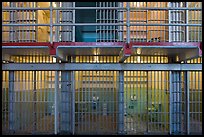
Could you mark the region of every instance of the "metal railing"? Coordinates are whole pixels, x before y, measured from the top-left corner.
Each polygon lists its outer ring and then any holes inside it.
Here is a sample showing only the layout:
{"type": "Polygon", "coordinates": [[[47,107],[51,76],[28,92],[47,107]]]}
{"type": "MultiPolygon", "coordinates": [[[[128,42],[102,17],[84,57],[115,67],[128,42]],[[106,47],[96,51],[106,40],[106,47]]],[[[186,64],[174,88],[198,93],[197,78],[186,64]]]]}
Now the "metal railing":
{"type": "Polygon", "coordinates": [[[40,31],[45,31],[44,41],[54,42],[64,41],[62,37],[67,37],[69,41],[76,42],[81,30],[82,39],[79,39],[80,42],[87,41],[86,37],[98,37],[92,40],[94,42],[101,41],[106,42],[127,41],[125,42],[136,41],[144,42],[153,41],[163,41],[168,42],[172,41],[189,42],[187,41],[196,42],[202,41],[202,19],[201,15],[202,9],[200,2],[154,2],[151,6],[151,2],[97,2],[95,6],[79,6],[74,2],[61,2],[63,3],[56,2],[57,7],[53,7],[53,2],[51,2],[47,8],[36,6],[41,4],[40,2],[21,7],[14,2],[10,2],[9,6],[2,8],[3,17],[2,30],[4,36],[3,41],[8,42],[8,40],[4,40],[4,38],[9,37],[10,41],[18,42],[16,37],[22,37],[17,32],[18,27],[25,30],[27,34],[31,33],[28,28],[32,26],[35,35],[34,39],[37,41],[43,41],[40,37],[42,35],[40,31]],[[89,16],[83,20],[78,21],[81,13],[88,11],[92,11],[90,17],[89,16]],[[30,15],[25,15],[22,19],[25,23],[17,21],[16,14],[31,14],[36,13],[35,17],[30,15]],[[95,21],[89,22],[90,18],[94,18],[94,16],[97,16],[95,21]],[[86,30],[87,27],[92,27],[93,31],[86,30]],[[8,32],[12,32],[14,36],[8,36],[8,32]],[[26,18],[30,19],[26,23],[26,18]],[[31,22],[32,20],[36,20],[36,22],[31,22]],[[66,30],[66,32],[64,28],[70,28],[66,30]],[[67,3],[69,5],[64,7],[67,3]],[[7,13],[11,14],[6,16],[7,13]],[[42,17],[47,19],[43,20],[42,17]]]}

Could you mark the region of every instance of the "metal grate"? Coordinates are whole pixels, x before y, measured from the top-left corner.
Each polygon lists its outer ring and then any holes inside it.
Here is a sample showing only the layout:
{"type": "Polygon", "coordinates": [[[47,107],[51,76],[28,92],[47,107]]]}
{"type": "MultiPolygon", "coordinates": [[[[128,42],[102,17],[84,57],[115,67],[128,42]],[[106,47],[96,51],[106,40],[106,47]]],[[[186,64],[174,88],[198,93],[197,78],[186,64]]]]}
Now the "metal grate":
{"type": "Polygon", "coordinates": [[[118,93],[117,81],[118,77],[118,72],[114,71],[76,71],[75,74],[75,124],[76,134],[116,134],[117,132],[117,125],[118,105],[118,101],[117,97],[118,93]]]}
{"type": "MultiPolygon", "coordinates": [[[[53,106],[54,100],[54,84],[53,86],[54,78],[53,80],[54,72],[52,71],[15,71],[13,77],[10,76],[12,73],[9,75],[7,71],[2,73],[4,78],[3,81],[4,85],[3,90],[3,94],[4,100],[2,100],[4,108],[2,110],[4,117],[2,126],[3,128],[3,133],[10,134],[54,134],[54,110],[53,106]],[[14,78],[13,81],[14,90],[12,91],[6,84],[8,82],[8,74],[9,78],[14,78]],[[9,129],[14,131],[8,133],[9,129]],[[11,98],[11,93],[13,94],[13,98],[11,98]],[[13,107],[10,106],[13,105],[13,107]],[[10,113],[13,112],[13,116],[12,113],[10,113]]],[[[13,79],[9,79],[11,81],[13,79]]]]}
{"type": "MultiPolygon", "coordinates": [[[[111,26],[98,26],[96,29],[97,37],[96,42],[117,42],[118,40],[119,29],[118,26],[114,26],[115,25],[111,26]]],[[[121,19],[119,17],[121,13],[116,9],[112,9],[108,10],[96,10],[96,15],[97,15],[96,19],[96,23],[116,23],[121,22],[121,19]]],[[[122,3],[120,2],[96,2],[96,7],[120,7],[122,3]]]]}
{"type": "Polygon", "coordinates": [[[161,134],[167,134],[169,130],[169,101],[168,78],[168,72],[162,71],[125,71],[124,74],[124,98],[125,102],[124,107],[125,111],[124,115],[125,123],[125,132],[128,134],[157,134],[158,132],[161,134]]]}
{"type": "MultiPolygon", "coordinates": [[[[74,42],[79,35],[90,35],[87,37],[93,37],[98,42],[116,42],[121,41],[128,42],[132,41],[137,42],[202,42],[202,19],[201,15],[202,9],[201,2],[96,2],[95,7],[84,6],[76,7],[74,2],[55,2],[56,6],[50,6],[50,3],[34,2],[19,2],[21,3],[10,2],[8,5],[4,4],[5,6],[2,11],[3,17],[3,25],[2,30],[4,37],[3,41],[8,42],[43,42],[47,41],[56,42],[62,41],[67,42],[74,42]],[[82,22],[76,22],[79,17],[75,13],[76,10],[88,10],[86,9],[95,10],[96,21],[91,23],[90,23],[88,19],[82,22]],[[85,27],[84,29],[94,28],[94,36],[92,33],[88,34],[81,34],[75,31],[76,26],[81,26],[85,27]]],[[[84,42],[82,38],[79,42],[84,42]]]]}
{"type": "Polygon", "coordinates": [[[43,55],[45,56],[39,55],[34,55],[30,56],[10,56],[10,61],[17,63],[56,63],[56,58],[55,58],[51,56],[47,56],[43,55]]]}
{"type": "Polygon", "coordinates": [[[201,134],[202,132],[202,72],[200,71],[190,71],[189,78],[189,109],[190,117],[189,115],[190,122],[189,127],[190,125],[190,134],[201,134]]]}

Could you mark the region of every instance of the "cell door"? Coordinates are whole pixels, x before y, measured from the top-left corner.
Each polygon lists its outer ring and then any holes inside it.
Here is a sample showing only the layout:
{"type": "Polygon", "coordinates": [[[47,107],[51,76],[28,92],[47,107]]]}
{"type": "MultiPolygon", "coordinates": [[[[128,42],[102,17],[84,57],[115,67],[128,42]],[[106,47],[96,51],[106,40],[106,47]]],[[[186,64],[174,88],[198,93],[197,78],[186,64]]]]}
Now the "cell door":
{"type": "Polygon", "coordinates": [[[169,130],[169,102],[168,77],[168,72],[166,71],[124,71],[124,133],[127,134],[152,134],[156,133],[163,134],[168,134],[169,130]]]}
{"type": "Polygon", "coordinates": [[[116,71],[76,71],[75,74],[75,134],[116,134],[117,130],[117,124],[118,98],[117,93],[118,95],[118,72],[116,71]]]}

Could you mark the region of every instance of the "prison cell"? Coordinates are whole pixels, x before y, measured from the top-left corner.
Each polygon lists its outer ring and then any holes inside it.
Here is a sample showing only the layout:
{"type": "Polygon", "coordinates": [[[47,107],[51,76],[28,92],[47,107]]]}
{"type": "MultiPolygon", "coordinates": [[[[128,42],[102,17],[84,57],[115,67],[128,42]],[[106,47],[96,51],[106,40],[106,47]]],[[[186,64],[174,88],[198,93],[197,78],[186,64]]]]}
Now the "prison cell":
{"type": "Polygon", "coordinates": [[[2,35],[3,43],[11,42],[17,45],[23,42],[27,48],[16,50],[12,44],[11,49],[4,50],[2,57],[9,55],[8,62],[3,62],[2,81],[2,126],[3,134],[122,134],[201,134],[202,130],[202,74],[200,67],[202,63],[202,57],[190,58],[178,62],[181,64],[173,64],[176,59],[169,54],[165,55],[156,54],[143,55],[139,53],[132,55],[121,64],[117,62],[120,58],[119,54],[114,54],[118,47],[103,50],[96,45],[108,46],[102,42],[112,43],[119,42],[125,43],[138,42],[185,42],[202,42],[201,17],[202,8],[200,2],[92,2],[88,3],[80,2],[30,2],[23,2],[19,3],[13,2],[8,3],[4,2],[2,11],[3,15],[2,35]],[[56,51],[56,55],[51,56],[49,52],[55,45],[53,43],[60,42],[64,47],[64,51],[56,51]],[[41,45],[36,49],[28,46],[30,44],[39,44],[39,42],[49,42],[54,45],[45,48],[41,45]],[[64,52],[63,60],[58,59],[60,52],[64,52]],[[88,48],[91,42],[95,42],[96,46],[92,48],[88,48]],[[76,45],[83,41],[88,45],[76,45]],[[68,46],[73,46],[69,52],[66,51],[68,46]],[[85,64],[79,69],[77,65],[85,64]],[[21,65],[16,67],[10,68],[10,66],[21,65]],[[190,65],[187,70],[185,65],[190,65]],[[161,68],[155,65],[161,65],[161,68]],[[75,45],[71,45],[72,41],[75,45]],[[73,52],[73,55],[68,55],[73,52]]]}

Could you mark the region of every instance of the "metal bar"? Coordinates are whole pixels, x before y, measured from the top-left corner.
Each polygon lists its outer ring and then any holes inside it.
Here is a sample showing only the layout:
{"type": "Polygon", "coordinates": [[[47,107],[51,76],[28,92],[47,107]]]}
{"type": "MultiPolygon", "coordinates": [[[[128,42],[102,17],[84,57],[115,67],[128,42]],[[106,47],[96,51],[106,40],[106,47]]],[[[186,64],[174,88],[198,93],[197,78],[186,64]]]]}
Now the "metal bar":
{"type": "Polygon", "coordinates": [[[129,43],[130,43],[130,2],[127,2],[127,6],[126,4],[127,10],[127,15],[126,19],[127,25],[127,31],[126,36],[127,34],[126,38],[126,42],[129,43]]]}
{"type": "Polygon", "coordinates": [[[34,134],[37,130],[37,126],[36,124],[37,120],[37,111],[36,113],[37,109],[37,104],[36,106],[37,98],[37,90],[36,92],[37,86],[37,80],[36,71],[33,71],[33,114],[34,112],[33,117],[33,125],[34,123],[33,128],[33,132],[34,134]]]}
{"type": "MultiPolygon", "coordinates": [[[[179,8],[175,7],[131,7],[130,10],[135,10],[133,11],[142,10],[202,10],[202,8],[195,8],[187,7],[189,8],[185,7],[177,7],[179,8]]],[[[125,10],[123,11],[127,10],[127,8],[119,7],[53,7],[53,10],[74,10],[79,9],[83,10],[83,9],[85,10],[89,9],[104,10],[125,10]]],[[[39,7],[35,8],[21,7],[16,7],[12,8],[10,7],[6,7],[1,9],[4,11],[9,10],[50,10],[50,8],[43,8],[39,7]]]]}
{"type": "Polygon", "coordinates": [[[67,107],[70,102],[69,100],[68,85],[69,87],[68,78],[68,72],[66,71],[62,71],[61,73],[62,77],[61,75],[62,80],[62,84],[61,99],[61,104],[62,102],[61,109],[61,131],[65,132],[69,132],[69,128],[70,130],[69,125],[70,125],[69,122],[70,118],[69,120],[70,114],[69,116],[70,111],[68,110],[71,110],[67,107]]]}
{"type": "Polygon", "coordinates": [[[15,126],[14,128],[15,121],[14,114],[15,116],[14,109],[15,98],[14,96],[15,92],[14,94],[14,71],[9,71],[9,131],[10,133],[14,133],[15,131],[15,126]]]}
{"type": "Polygon", "coordinates": [[[184,74],[184,85],[185,99],[185,104],[184,108],[185,106],[184,112],[185,110],[185,118],[184,116],[185,120],[185,126],[186,134],[189,135],[190,133],[190,111],[189,106],[190,108],[189,99],[189,71],[185,71],[184,74]]]}
{"type": "Polygon", "coordinates": [[[173,101],[172,94],[173,89],[172,80],[172,71],[170,71],[169,74],[169,112],[170,110],[169,115],[169,132],[171,136],[172,132],[172,112],[171,114],[172,106],[172,101],[173,103],[172,99],[173,101]]]}
{"type": "MultiPolygon", "coordinates": [[[[73,26],[72,31],[72,42],[75,42],[75,26],[73,26]]],[[[75,15],[75,10],[71,11],[73,12],[72,14],[72,18],[74,24],[75,23],[75,19],[76,13],[75,15]]],[[[75,7],[75,2],[73,2],[73,7],[75,7]]]]}
{"type": "MultiPolygon", "coordinates": [[[[15,33],[16,35],[15,28],[14,27],[10,27],[10,31],[9,36],[10,34],[9,39],[9,41],[15,41],[15,33]]],[[[15,23],[15,12],[14,11],[10,11],[10,23],[15,23]]],[[[12,7],[14,7],[14,2],[11,2],[10,5],[12,7]]]]}
{"type": "MultiPolygon", "coordinates": [[[[184,41],[189,42],[189,28],[190,27],[186,26],[186,30],[185,34],[186,36],[186,40],[184,41]]],[[[184,23],[189,24],[189,10],[186,10],[186,15],[185,16],[186,22],[184,23]]],[[[188,6],[188,2],[186,2],[186,8],[190,8],[188,6]]]]}
{"type": "MultiPolygon", "coordinates": [[[[53,42],[59,42],[59,32],[60,30],[58,25],[55,29],[55,41],[53,42]]],[[[60,21],[60,14],[58,10],[56,12],[56,21],[54,22],[59,23],[60,21]]],[[[56,2],[57,7],[59,7],[60,3],[59,5],[59,2],[56,2]]]]}
{"type": "MultiPolygon", "coordinates": [[[[65,24],[53,23],[53,26],[127,26],[127,23],[79,23],[65,24]]],[[[187,23],[183,24],[185,23],[181,24],[179,23],[175,24],[171,23],[172,24],[168,23],[170,24],[165,23],[167,24],[142,24],[142,23],[140,24],[130,23],[130,26],[195,26],[202,27],[202,24],[185,24],[187,23]]],[[[19,24],[16,23],[12,24],[2,24],[2,26],[50,26],[50,24],[19,24]]]]}
{"type": "Polygon", "coordinates": [[[180,129],[181,121],[181,95],[182,97],[181,90],[181,83],[180,85],[181,80],[181,76],[179,71],[170,71],[170,88],[169,86],[170,90],[170,120],[171,118],[170,123],[170,134],[181,134],[181,127],[180,129]]]}
{"type": "Polygon", "coordinates": [[[124,114],[124,71],[119,71],[119,93],[118,98],[119,96],[118,101],[118,114],[119,112],[118,116],[119,114],[118,119],[118,133],[120,134],[124,134],[124,116],[123,118],[124,114]]]}
{"type": "MultiPolygon", "coordinates": [[[[72,103],[71,104],[71,109],[72,107],[71,113],[72,115],[71,116],[72,120],[71,118],[72,122],[71,120],[72,133],[74,136],[75,132],[75,72],[73,71],[71,71],[71,80],[70,78],[71,82],[70,80],[71,86],[71,91],[70,91],[72,96],[71,99],[72,103]]],[[[76,62],[76,58],[73,58],[73,62],[75,63],[76,62]]],[[[71,60],[70,61],[71,63],[71,60]]]]}
{"type": "Polygon", "coordinates": [[[2,69],[3,71],[16,70],[14,71],[20,70],[18,71],[26,70],[30,70],[34,71],[34,70],[38,71],[42,70],[46,71],[47,70],[51,70],[55,71],[59,70],[67,70],[71,71],[76,70],[114,70],[118,71],[123,70],[163,70],[167,71],[172,70],[176,70],[180,71],[185,70],[202,70],[202,64],[159,64],[122,64],[118,63],[110,64],[112,63],[101,64],[95,63],[97,64],[81,63],[76,63],[78,64],[72,63],[56,64],[46,63],[48,64],[29,63],[14,63],[12,64],[2,64],[2,69]]]}
{"type": "Polygon", "coordinates": [[[58,134],[59,128],[59,121],[58,123],[59,119],[58,120],[59,116],[58,103],[59,98],[58,100],[58,96],[59,82],[59,72],[57,71],[55,71],[55,101],[54,99],[55,103],[55,132],[54,130],[55,134],[58,134]]]}
{"type": "Polygon", "coordinates": [[[52,2],[50,2],[50,42],[52,45],[53,41],[53,14],[52,16],[53,12],[53,9],[52,2]]]}

